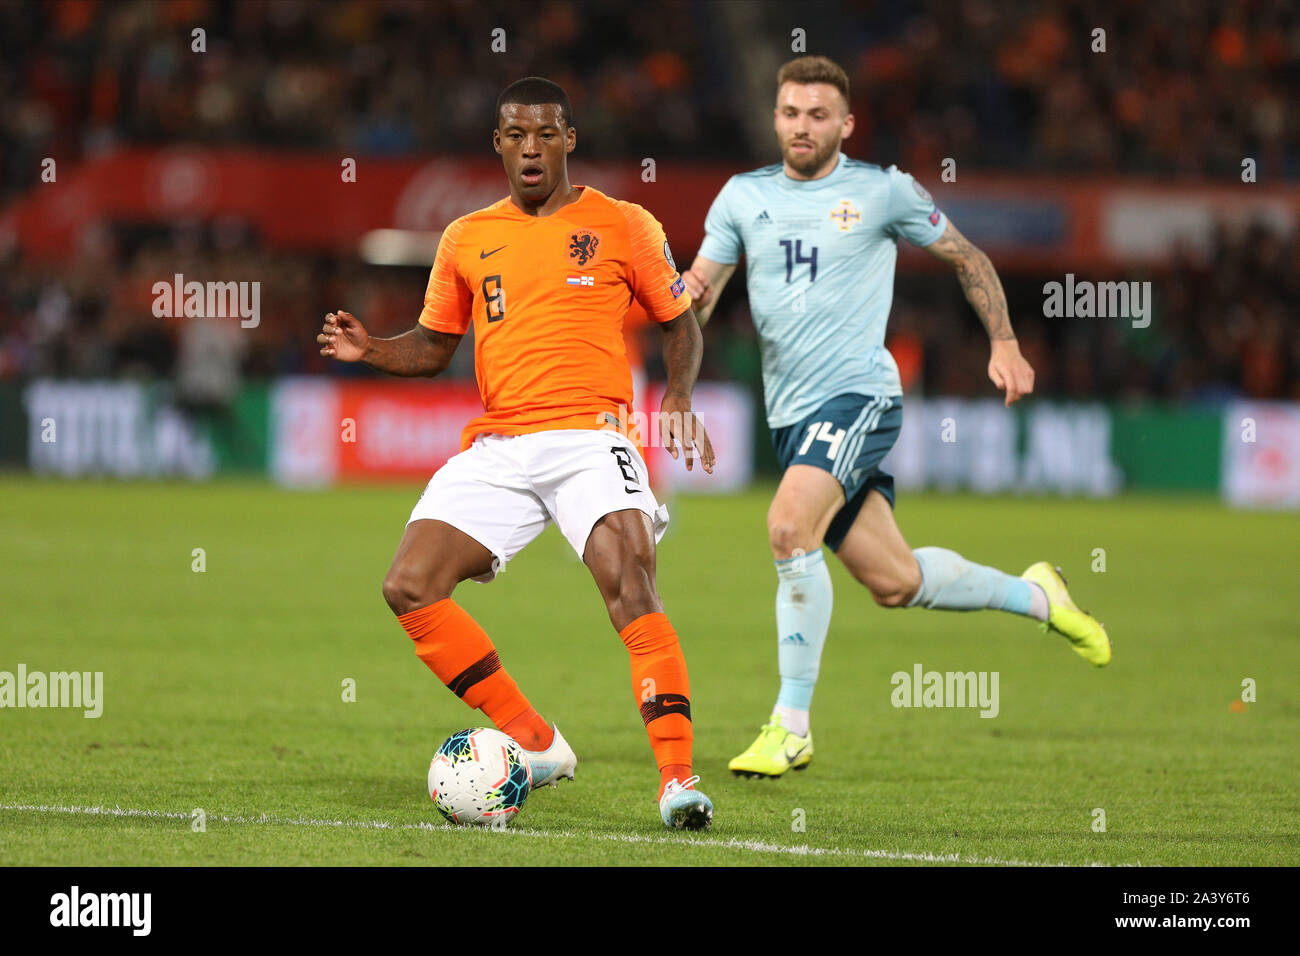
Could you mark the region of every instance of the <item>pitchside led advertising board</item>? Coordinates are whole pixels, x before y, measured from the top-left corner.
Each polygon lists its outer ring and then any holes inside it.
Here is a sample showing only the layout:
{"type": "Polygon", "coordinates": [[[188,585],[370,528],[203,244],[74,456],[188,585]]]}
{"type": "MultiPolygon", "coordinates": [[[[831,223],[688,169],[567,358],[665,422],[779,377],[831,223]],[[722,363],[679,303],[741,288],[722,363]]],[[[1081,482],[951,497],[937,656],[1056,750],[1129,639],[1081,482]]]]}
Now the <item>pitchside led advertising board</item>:
{"type": "MultiPolygon", "coordinates": [[[[0,463],[58,477],[181,478],[200,480],[224,474],[264,474],[287,488],[315,488],[343,481],[423,482],[459,448],[462,427],[482,410],[472,382],[421,383],[290,377],[267,385],[246,385],[229,408],[195,415],[178,408],[164,383],[35,381],[0,385],[0,463]]],[[[1235,401],[1219,406],[1115,405],[1037,401],[1007,410],[998,399],[907,398],[903,431],[884,464],[903,488],[971,491],[979,494],[1036,493],[1106,498],[1125,490],[1218,492],[1231,506],[1300,509],[1300,403],[1235,401]]],[[[701,382],[694,402],[717,450],[717,467],[711,477],[698,468],[689,473],[656,444],[646,450],[657,486],[690,492],[729,493],[746,487],[771,464],[767,432],[750,391],[733,383],[701,382]]],[[[632,415],[658,407],[661,387],[652,384],[632,415]]]]}
{"type": "MultiPolygon", "coordinates": [[[[282,380],[272,389],[270,405],[270,472],[276,481],[290,487],[313,486],[351,479],[423,480],[460,450],[463,425],[483,412],[478,390],[471,382],[422,385],[397,382],[334,382],[312,378],[282,380]]],[[[698,383],[692,405],[707,426],[718,457],[712,476],[697,468],[688,473],[679,462],[675,465],[662,447],[647,448],[654,482],[685,490],[724,493],[747,487],[753,476],[754,401],[746,390],[729,383],[698,383]]],[[[662,386],[652,384],[641,407],[657,407],[662,397],[662,386]]]]}

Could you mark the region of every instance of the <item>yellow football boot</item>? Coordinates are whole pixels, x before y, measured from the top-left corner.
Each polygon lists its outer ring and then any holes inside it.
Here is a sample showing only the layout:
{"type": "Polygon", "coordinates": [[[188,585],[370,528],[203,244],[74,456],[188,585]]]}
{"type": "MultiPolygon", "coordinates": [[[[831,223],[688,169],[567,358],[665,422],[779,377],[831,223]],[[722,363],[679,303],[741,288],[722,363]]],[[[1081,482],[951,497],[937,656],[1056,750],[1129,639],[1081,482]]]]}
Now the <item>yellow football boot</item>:
{"type": "Polygon", "coordinates": [[[1088,613],[1078,608],[1070,598],[1064,578],[1059,569],[1044,561],[1033,564],[1022,574],[1020,578],[1042,586],[1049,603],[1049,620],[1041,625],[1045,633],[1049,629],[1066,636],[1070,640],[1075,651],[1091,663],[1099,667],[1107,665],[1112,657],[1111,643],[1104,626],[1088,613]]]}
{"type": "Polygon", "coordinates": [[[797,736],[783,726],[779,713],[773,713],[768,724],[763,725],[759,736],[747,750],[730,761],[729,768],[736,776],[778,778],[788,770],[802,770],[810,763],[813,755],[813,745],[811,731],[804,737],[797,736]]]}

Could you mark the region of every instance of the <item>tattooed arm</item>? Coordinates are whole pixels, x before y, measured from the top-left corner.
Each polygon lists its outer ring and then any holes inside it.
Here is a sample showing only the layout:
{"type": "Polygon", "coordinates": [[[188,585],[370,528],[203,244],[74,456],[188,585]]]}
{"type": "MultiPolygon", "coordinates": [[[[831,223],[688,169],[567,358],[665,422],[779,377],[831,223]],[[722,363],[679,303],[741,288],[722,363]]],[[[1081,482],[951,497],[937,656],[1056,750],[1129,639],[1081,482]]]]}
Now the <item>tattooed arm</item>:
{"type": "Polygon", "coordinates": [[[373,368],[398,376],[436,376],[447,368],[458,345],[463,336],[454,334],[430,330],[420,324],[405,333],[388,339],[371,339],[362,360],[373,368]]]}
{"type": "Polygon", "coordinates": [[[925,248],[932,256],[953,266],[968,301],[980,319],[990,338],[992,354],[988,368],[989,377],[997,387],[1006,392],[1006,406],[1034,390],[1034,372],[1020,353],[1017,340],[1012,329],[1003,288],[988,256],[967,240],[949,220],[941,237],[925,248]]]}
{"type": "Polygon", "coordinates": [[[999,279],[989,258],[961,234],[950,220],[940,238],[925,248],[934,257],[949,264],[954,268],[967,299],[985,327],[991,341],[1015,341],[1009,318],[1005,296],[999,279]]]}
{"type": "Polygon", "coordinates": [[[399,376],[436,376],[447,368],[462,336],[430,330],[420,325],[398,336],[382,339],[370,337],[361,322],[348,312],[329,313],[317,341],[322,345],[321,354],[346,362],[362,361],[378,370],[399,376]]]}
{"type": "Polygon", "coordinates": [[[678,458],[677,442],[681,442],[687,470],[692,470],[695,449],[699,452],[705,472],[712,474],[715,456],[708,434],[691,409],[692,394],[702,357],[703,341],[698,321],[692,309],[688,308],[677,317],[660,325],[665,337],[663,356],[668,380],[661,408],[661,435],[667,450],[674,459],[678,458]]]}

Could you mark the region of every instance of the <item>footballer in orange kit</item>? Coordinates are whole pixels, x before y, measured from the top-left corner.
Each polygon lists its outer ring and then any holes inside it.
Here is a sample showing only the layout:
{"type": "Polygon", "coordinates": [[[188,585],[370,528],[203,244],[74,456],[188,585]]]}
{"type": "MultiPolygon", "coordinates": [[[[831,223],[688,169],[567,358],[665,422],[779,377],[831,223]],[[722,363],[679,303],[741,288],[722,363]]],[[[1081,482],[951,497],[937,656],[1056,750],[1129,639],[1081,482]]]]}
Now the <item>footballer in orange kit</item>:
{"type": "Polygon", "coordinates": [[[485,411],[463,429],[461,451],[434,474],[413,510],[383,585],[383,594],[421,659],[447,687],[525,748],[535,788],[575,777],[576,756],[555,725],[538,714],[502,664],[488,635],[451,595],[464,580],[489,581],[552,521],[590,570],[630,659],[633,690],[660,773],[657,805],[668,827],[697,830],[710,826],[714,808],[692,772],[692,731],[689,680],[684,655],[656,587],[656,546],[669,517],[650,489],[646,464],[635,443],[618,427],[631,419],[632,379],[621,326],[633,300],[663,332],[666,392],[660,408],[660,438],[672,457],[712,472],[715,452],[690,406],[703,349],[700,329],[659,222],[641,207],[569,182],[566,160],[577,144],[568,96],[556,83],[531,76],[509,86],[499,95],[493,143],[507,173],[509,196],[452,222],[442,233],[417,326],[396,338],[372,338],[357,318],[343,311],[328,314],[318,338],[322,354],[401,376],[434,376],[446,369],[463,336],[473,323],[476,377],[485,411]]]}

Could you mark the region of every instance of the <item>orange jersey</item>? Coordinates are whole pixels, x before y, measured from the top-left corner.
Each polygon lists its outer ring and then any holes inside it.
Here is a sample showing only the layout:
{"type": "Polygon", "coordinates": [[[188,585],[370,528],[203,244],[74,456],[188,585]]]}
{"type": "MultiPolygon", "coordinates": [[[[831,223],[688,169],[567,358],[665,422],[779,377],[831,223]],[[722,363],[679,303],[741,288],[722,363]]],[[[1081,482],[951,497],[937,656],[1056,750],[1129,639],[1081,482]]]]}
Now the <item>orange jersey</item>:
{"type": "MultiPolygon", "coordinates": [[[[652,322],[644,306],[634,300],[624,318],[623,334],[625,347],[633,375],[633,400],[636,406],[628,411],[648,415],[652,412],[647,403],[647,383],[640,339],[640,331],[652,322]]],[[[652,482],[654,477],[652,460],[645,445],[645,438],[636,419],[630,418],[632,425],[627,432],[628,437],[635,443],[651,474],[652,482]]],[[[643,420],[648,422],[648,417],[643,420]]]]}
{"type": "Polygon", "coordinates": [[[672,261],[662,227],[652,215],[636,204],[616,200],[585,186],[579,199],[546,217],[524,214],[507,198],[454,221],[442,234],[427,288],[420,324],[433,330],[462,335],[474,324],[476,377],[486,413],[464,427],[462,450],[483,432],[513,435],[542,430],[607,427],[631,401],[633,385],[621,327],[631,301],[639,302],[653,321],[668,322],[689,308],[691,300],[672,261]]]}
{"type": "Polygon", "coordinates": [[[641,353],[640,330],[651,321],[645,308],[637,302],[633,301],[624,319],[624,338],[630,364],[634,366],[641,366],[643,362],[643,357],[641,353]]]}

